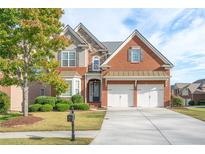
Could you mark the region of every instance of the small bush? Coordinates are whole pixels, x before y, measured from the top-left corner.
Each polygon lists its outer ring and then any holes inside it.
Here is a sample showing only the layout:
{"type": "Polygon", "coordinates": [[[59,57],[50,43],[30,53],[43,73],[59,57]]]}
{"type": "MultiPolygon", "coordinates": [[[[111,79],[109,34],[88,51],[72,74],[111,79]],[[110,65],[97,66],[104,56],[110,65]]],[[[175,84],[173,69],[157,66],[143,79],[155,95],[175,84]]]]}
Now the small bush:
{"type": "Polygon", "coordinates": [[[205,105],[205,100],[201,100],[197,102],[197,105],[205,105]]]}
{"type": "Polygon", "coordinates": [[[70,109],[74,108],[72,109],[76,110],[89,110],[90,108],[88,104],[83,103],[79,103],[77,104],[72,104],[70,105],[70,109]]]}
{"type": "Polygon", "coordinates": [[[35,99],[35,104],[40,104],[44,105],[45,104],[49,104],[53,106],[54,107],[57,100],[57,98],[56,97],[48,96],[40,96],[35,99]]]}
{"type": "Polygon", "coordinates": [[[56,110],[61,112],[66,111],[68,111],[70,106],[67,104],[63,104],[59,103],[57,104],[56,105],[56,110]]]}
{"type": "Polygon", "coordinates": [[[29,112],[35,112],[39,111],[42,105],[40,104],[33,104],[29,106],[29,112]]]}
{"type": "Polygon", "coordinates": [[[72,101],[70,100],[65,99],[61,98],[58,98],[56,102],[56,104],[60,104],[58,103],[63,104],[72,104],[72,101]]]}
{"type": "Polygon", "coordinates": [[[188,103],[188,105],[192,106],[196,104],[195,103],[193,100],[190,100],[188,103]]]}
{"type": "Polygon", "coordinates": [[[185,102],[184,99],[178,96],[172,96],[171,101],[173,107],[181,107],[185,106],[185,102]]]}
{"type": "Polygon", "coordinates": [[[10,98],[9,97],[6,93],[0,92],[0,113],[4,114],[7,113],[10,107],[10,98]]]}
{"type": "Polygon", "coordinates": [[[41,106],[40,109],[41,112],[49,112],[53,110],[53,106],[50,104],[45,104],[41,106]]]}
{"type": "Polygon", "coordinates": [[[77,94],[78,95],[73,95],[71,98],[72,102],[75,104],[84,103],[84,100],[82,96],[77,94]]]}

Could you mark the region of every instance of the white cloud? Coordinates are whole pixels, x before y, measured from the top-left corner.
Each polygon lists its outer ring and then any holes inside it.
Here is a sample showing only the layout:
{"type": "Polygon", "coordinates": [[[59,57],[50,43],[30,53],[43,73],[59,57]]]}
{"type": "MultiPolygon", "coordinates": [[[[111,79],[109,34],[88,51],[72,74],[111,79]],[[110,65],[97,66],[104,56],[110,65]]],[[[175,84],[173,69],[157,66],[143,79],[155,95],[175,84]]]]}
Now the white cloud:
{"type": "Polygon", "coordinates": [[[132,11],[131,9],[65,9],[65,14],[63,18],[63,22],[72,26],[73,27],[80,23],[81,22],[100,40],[104,41],[111,40],[124,40],[131,32],[127,26],[123,24],[123,21],[129,16],[132,11]]]}
{"type": "MultiPolygon", "coordinates": [[[[205,24],[205,20],[200,17],[198,17],[193,20],[189,27],[178,32],[172,35],[162,44],[158,45],[159,50],[161,50],[163,54],[175,64],[175,67],[172,72],[172,83],[177,82],[192,82],[200,78],[205,78],[205,56],[201,56],[193,57],[189,58],[189,55],[205,55],[205,24]],[[184,62],[191,64],[184,68],[180,68],[180,65],[183,65],[183,61],[184,62]]],[[[157,38],[158,42],[160,42],[160,38],[157,38]]],[[[160,33],[157,33],[157,36],[160,36],[160,33]]],[[[153,43],[155,43],[154,40],[153,43]]]]}

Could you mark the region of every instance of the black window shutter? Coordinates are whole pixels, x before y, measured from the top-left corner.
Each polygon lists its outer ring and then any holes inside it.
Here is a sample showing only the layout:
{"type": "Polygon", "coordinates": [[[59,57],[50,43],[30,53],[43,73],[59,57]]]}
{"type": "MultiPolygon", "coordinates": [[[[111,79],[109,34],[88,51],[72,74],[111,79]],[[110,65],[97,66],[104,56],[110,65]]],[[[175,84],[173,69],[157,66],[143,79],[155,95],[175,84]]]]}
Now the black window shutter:
{"type": "Polygon", "coordinates": [[[140,60],[141,62],[145,60],[144,59],[143,50],[140,50],[140,60]]]}
{"type": "Polygon", "coordinates": [[[131,51],[133,50],[129,49],[128,52],[128,61],[131,62],[131,51]]]}
{"type": "Polygon", "coordinates": [[[61,53],[63,52],[58,52],[58,60],[61,66],[61,53]]]}

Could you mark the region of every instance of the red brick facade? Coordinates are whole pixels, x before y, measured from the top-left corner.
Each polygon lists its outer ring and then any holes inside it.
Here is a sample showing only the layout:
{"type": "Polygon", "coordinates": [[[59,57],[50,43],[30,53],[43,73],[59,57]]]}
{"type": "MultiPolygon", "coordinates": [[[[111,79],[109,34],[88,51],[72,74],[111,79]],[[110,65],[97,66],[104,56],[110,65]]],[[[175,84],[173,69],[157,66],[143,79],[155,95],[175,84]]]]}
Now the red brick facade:
{"type": "MultiPolygon", "coordinates": [[[[164,64],[161,59],[142,42],[139,38],[135,36],[107,63],[111,67],[102,73],[105,74],[110,71],[126,71],[135,70],[152,71],[165,71],[169,76],[170,74],[170,70],[162,67],[160,67],[164,64]],[[143,51],[143,61],[138,63],[132,63],[128,61],[128,49],[132,47],[140,47],[143,51]]],[[[108,81],[106,82],[104,78],[103,82],[102,95],[102,106],[105,107],[107,106],[107,84],[117,84],[115,83],[122,84],[131,84],[136,85],[134,88],[134,106],[137,106],[137,84],[164,84],[164,106],[168,106],[170,102],[170,80],[163,81],[151,81],[153,80],[147,81],[137,81],[137,83],[134,82],[136,81],[108,81]]]]}

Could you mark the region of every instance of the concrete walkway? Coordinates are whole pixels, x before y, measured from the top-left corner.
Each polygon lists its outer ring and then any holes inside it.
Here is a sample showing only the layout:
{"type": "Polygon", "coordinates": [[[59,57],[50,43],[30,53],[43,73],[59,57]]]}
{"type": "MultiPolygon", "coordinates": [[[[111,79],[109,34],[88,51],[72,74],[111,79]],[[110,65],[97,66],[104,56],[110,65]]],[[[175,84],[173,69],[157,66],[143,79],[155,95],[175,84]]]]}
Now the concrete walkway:
{"type": "Polygon", "coordinates": [[[181,144],[205,144],[205,122],[201,121],[185,115],[177,113],[173,111],[167,109],[161,108],[150,108],[144,109],[129,108],[125,109],[108,109],[107,113],[100,132],[91,144],[103,145],[130,144],[137,145],[141,144],[142,145],[168,145],[172,144],[176,145],[181,144]]]}
{"type": "MultiPolygon", "coordinates": [[[[50,137],[57,137],[64,138],[71,137],[71,132],[69,131],[35,131],[31,132],[14,132],[0,133],[0,139],[7,138],[42,138],[47,137],[45,138],[50,137]]],[[[85,138],[95,138],[99,131],[76,131],[76,134],[75,132],[76,137],[85,138]]]]}

